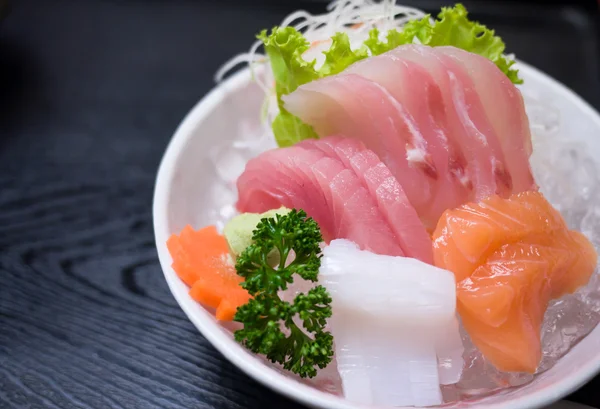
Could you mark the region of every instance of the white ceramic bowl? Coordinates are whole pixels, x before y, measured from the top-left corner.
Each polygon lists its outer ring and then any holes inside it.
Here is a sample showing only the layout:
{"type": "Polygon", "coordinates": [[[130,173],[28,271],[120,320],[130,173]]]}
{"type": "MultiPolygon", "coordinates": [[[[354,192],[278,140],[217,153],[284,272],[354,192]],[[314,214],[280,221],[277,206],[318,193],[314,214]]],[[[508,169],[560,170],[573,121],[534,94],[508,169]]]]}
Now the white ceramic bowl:
{"type": "MultiPolygon", "coordinates": [[[[214,89],[197,104],[180,125],[170,143],[161,163],[156,182],[153,213],[156,243],[161,266],[171,291],[183,310],[198,329],[225,357],[250,376],[267,386],[291,398],[313,407],[332,409],[355,409],[360,407],[343,399],[312,388],[287,377],[267,366],[233,340],[231,332],[220,326],[214,317],[188,295],[188,288],[177,276],[171,267],[172,260],[166,246],[166,241],[171,234],[179,232],[187,223],[195,228],[214,223],[214,209],[233,198],[214,190],[213,182],[218,173],[208,156],[218,154],[211,148],[226,149],[235,141],[260,133],[260,110],[264,95],[251,80],[249,71],[244,69],[214,89]]],[[[460,407],[528,409],[542,407],[560,399],[585,383],[600,371],[600,325],[555,365],[528,385],[476,401],[459,403],[460,407]]],[[[577,95],[553,79],[526,64],[520,63],[521,73],[525,81],[524,89],[560,109],[562,132],[588,144],[595,155],[600,155],[600,116],[577,95]]],[[[227,168],[228,162],[225,154],[221,165],[227,168]]]]}

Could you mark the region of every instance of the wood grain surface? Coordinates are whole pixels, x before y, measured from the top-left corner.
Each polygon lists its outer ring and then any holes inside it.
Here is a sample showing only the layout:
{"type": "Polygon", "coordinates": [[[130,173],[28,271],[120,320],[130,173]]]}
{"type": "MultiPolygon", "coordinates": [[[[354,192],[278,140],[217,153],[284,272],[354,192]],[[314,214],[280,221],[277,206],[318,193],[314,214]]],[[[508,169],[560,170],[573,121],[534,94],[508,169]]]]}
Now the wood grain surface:
{"type": "MultiPolygon", "coordinates": [[[[157,166],[170,136],[187,111],[212,87],[212,75],[222,61],[248,46],[258,29],[274,25],[299,4],[286,3],[132,0],[14,0],[12,12],[0,28],[0,408],[100,409],[301,408],[296,404],[265,389],[233,367],[202,337],[184,315],[169,292],[157,260],[151,222],[151,199],[157,166]]],[[[595,94],[585,69],[569,84],[591,99],[595,94]]]]}

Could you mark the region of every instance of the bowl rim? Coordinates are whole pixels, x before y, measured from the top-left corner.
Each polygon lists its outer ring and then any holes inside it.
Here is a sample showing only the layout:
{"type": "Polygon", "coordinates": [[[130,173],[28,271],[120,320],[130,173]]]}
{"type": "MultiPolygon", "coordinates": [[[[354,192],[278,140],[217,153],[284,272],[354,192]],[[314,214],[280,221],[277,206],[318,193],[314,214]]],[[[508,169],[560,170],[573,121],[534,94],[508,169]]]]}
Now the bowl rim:
{"type": "MultiPolygon", "coordinates": [[[[168,230],[168,205],[170,189],[170,183],[173,179],[175,166],[188,141],[192,138],[197,124],[202,122],[226,96],[228,92],[239,89],[252,81],[250,68],[243,68],[215,87],[198,102],[194,106],[186,115],[177,128],[168,145],[160,163],[155,183],[153,202],[153,220],[156,246],[161,267],[171,293],[188,318],[200,332],[226,359],[252,378],[272,390],[296,401],[312,407],[331,409],[348,409],[367,408],[309,386],[287,377],[252,357],[238,344],[225,333],[206,309],[204,314],[197,314],[192,310],[196,302],[187,293],[183,294],[176,290],[179,279],[170,266],[172,261],[165,243],[170,234],[168,230]]],[[[560,381],[549,390],[543,388],[526,396],[509,399],[505,402],[489,403],[480,402],[488,409],[500,409],[510,405],[511,409],[534,409],[553,403],[585,384],[600,371],[600,353],[578,369],[577,375],[560,381]]],[[[594,108],[568,87],[536,68],[519,60],[515,66],[556,90],[563,98],[567,98],[600,127],[600,115],[594,108]]]]}

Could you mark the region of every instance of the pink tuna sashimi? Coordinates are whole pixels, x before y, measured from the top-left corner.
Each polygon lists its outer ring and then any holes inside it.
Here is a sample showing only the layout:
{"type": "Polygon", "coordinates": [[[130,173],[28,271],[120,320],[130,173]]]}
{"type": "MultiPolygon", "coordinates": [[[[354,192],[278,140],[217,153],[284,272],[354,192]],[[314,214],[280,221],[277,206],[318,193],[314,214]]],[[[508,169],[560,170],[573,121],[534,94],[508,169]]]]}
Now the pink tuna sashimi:
{"type": "Polygon", "coordinates": [[[416,211],[409,202],[402,188],[389,170],[372,151],[366,149],[364,145],[356,139],[339,136],[331,136],[320,140],[306,140],[295,145],[311,149],[317,149],[332,157],[336,157],[347,167],[353,170],[376,200],[379,208],[386,218],[392,230],[399,240],[400,244],[405,255],[433,264],[431,239],[418,216],[416,211]]]}
{"type": "Polygon", "coordinates": [[[493,149],[499,142],[491,137],[495,135],[481,106],[481,102],[468,75],[459,64],[452,64],[448,61],[443,61],[435,49],[427,46],[412,44],[395,48],[388,53],[400,59],[415,62],[428,71],[435,80],[441,90],[449,126],[450,138],[455,141],[460,148],[467,162],[467,175],[474,188],[474,200],[481,200],[495,194],[499,191],[506,192],[506,187],[511,183],[503,169],[503,159],[501,150],[493,149]]]}
{"type": "Polygon", "coordinates": [[[314,149],[322,152],[331,157],[338,158],[348,167],[347,159],[355,153],[368,149],[360,140],[339,135],[332,135],[325,138],[319,139],[307,139],[300,142],[295,146],[301,146],[308,149],[314,149]]]}
{"type": "Polygon", "coordinates": [[[268,151],[249,161],[244,171],[237,181],[239,196],[237,207],[241,212],[262,212],[281,206],[302,208],[319,223],[325,239],[345,238],[356,243],[362,248],[379,254],[404,255],[398,239],[391,229],[387,220],[380,210],[376,201],[351,168],[347,168],[339,159],[327,156],[324,152],[297,146],[268,151]]]}
{"type": "Polygon", "coordinates": [[[302,85],[295,92],[282,97],[287,110],[315,128],[316,132],[322,137],[334,134],[340,134],[360,140],[384,162],[402,186],[411,204],[418,210],[428,208],[431,198],[431,185],[437,178],[437,171],[426,150],[425,143],[408,112],[385,89],[374,82],[353,74],[331,76],[302,85]]]}
{"type": "MultiPolygon", "coordinates": [[[[468,201],[471,193],[464,184],[466,162],[460,150],[448,136],[448,125],[441,90],[431,75],[421,66],[413,62],[400,59],[389,53],[385,53],[359,62],[350,66],[345,72],[357,74],[375,82],[383,87],[410,112],[422,132],[426,136],[429,150],[439,174],[431,202],[431,206],[426,213],[432,216],[423,218],[433,220],[435,224],[438,218],[447,208],[454,208],[468,201]]],[[[426,209],[419,209],[422,215],[426,209]]],[[[432,224],[429,228],[435,228],[432,224]]]]}
{"type": "Polygon", "coordinates": [[[265,152],[258,157],[249,161],[242,175],[238,178],[237,182],[239,197],[237,206],[241,211],[259,213],[282,206],[293,208],[303,209],[312,217],[317,220],[328,240],[335,237],[326,235],[334,230],[334,224],[329,211],[329,205],[320,185],[311,169],[301,164],[306,163],[313,163],[324,157],[324,153],[293,148],[284,149],[276,149],[265,152]],[[305,194],[298,194],[299,190],[305,194]],[[244,185],[244,189],[239,188],[244,185]]]}
{"type": "Polygon", "coordinates": [[[320,181],[324,190],[330,192],[333,206],[333,217],[337,224],[336,238],[345,238],[357,242],[354,238],[362,238],[367,237],[370,239],[363,243],[364,249],[379,254],[389,254],[404,255],[397,238],[393,233],[390,226],[370,192],[364,187],[352,169],[348,169],[337,159],[326,157],[316,162],[313,166],[313,171],[320,181]]]}
{"type": "Polygon", "coordinates": [[[522,95],[512,82],[497,67],[493,62],[486,58],[454,47],[447,46],[434,48],[436,52],[450,57],[463,66],[471,78],[490,122],[495,130],[504,154],[506,166],[513,179],[513,193],[535,189],[535,183],[529,165],[529,157],[532,153],[531,136],[529,124],[522,95]]]}

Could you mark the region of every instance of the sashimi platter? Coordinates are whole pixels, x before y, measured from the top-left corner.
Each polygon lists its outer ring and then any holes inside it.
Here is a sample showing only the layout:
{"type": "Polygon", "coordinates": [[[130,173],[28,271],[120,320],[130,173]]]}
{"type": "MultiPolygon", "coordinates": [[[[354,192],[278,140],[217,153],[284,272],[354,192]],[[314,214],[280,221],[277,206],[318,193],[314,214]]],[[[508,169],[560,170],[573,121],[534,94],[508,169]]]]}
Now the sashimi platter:
{"type": "Polygon", "coordinates": [[[600,320],[600,283],[597,272],[598,231],[600,224],[597,158],[561,126],[561,112],[552,102],[529,91],[521,64],[494,30],[472,19],[462,4],[450,4],[434,15],[390,1],[337,0],[321,16],[296,11],[278,25],[260,32],[248,52],[235,56],[215,75],[221,84],[238,66],[250,71],[252,86],[264,93],[252,137],[232,141],[207,165],[216,169],[213,184],[224,201],[202,217],[203,224],[190,219],[166,240],[171,267],[194,303],[207,310],[240,346],[280,374],[363,407],[417,407],[443,405],[478,399],[531,383],[551,368],[594,329],[600,320]]]}

